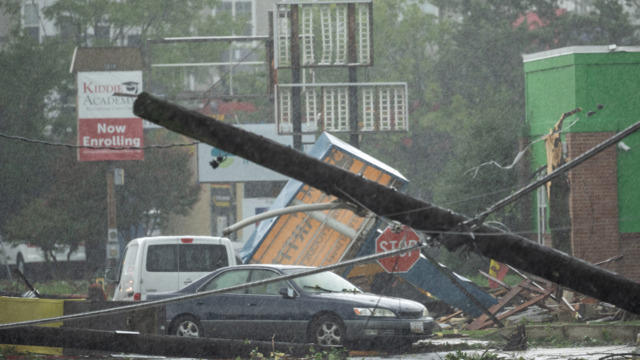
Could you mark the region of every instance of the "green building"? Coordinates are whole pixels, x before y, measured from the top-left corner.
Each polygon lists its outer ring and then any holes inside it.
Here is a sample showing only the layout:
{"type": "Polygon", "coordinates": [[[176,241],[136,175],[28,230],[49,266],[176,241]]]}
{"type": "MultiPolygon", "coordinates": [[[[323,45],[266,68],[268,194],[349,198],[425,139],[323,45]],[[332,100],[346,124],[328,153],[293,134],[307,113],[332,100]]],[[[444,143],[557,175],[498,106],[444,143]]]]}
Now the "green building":
{"type": "MultiPolygon", "coordinates": [[[[529,126],[530,141],[534,142],[549,133],[563,113],[580,107],[582,111],[564,120],[561,136],[563,153],[569,159],[574,158],[618,132],[640,120],[640,47],[619,47],[612,46],[578,46],[562,48],[523,56],[525,77],[526,119],[529,126]],[[588,117],[590,111],[596,112],[588,117]]],[[[570,233],[570,253],[593,264],[622,256],[601,266],[640,282],[640,181],[640,131],[575,168],[568,175],[569,184],[568,211],[571,222],[570,233]]],[[[536,198],[536,225],[539,231],[538,241],[550,245],[550,232],[549,203],[546,190],[541,187],[536,198]]],[[[547,163],[545,143],[539,140],[532,147],[532,168],[536,170],[547,163]]]]}

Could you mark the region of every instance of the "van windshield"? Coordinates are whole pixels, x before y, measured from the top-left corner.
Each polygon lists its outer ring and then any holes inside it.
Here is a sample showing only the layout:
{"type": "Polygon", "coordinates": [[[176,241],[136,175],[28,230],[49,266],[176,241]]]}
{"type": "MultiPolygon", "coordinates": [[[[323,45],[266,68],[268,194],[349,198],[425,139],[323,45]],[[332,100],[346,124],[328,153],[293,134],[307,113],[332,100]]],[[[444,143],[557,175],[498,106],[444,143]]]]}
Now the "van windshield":
{"type": "Polygon", "coordinates": [[[122,257],[122,262],[117,272],[118,276],[117,282],[121,282],[120,281],[123,276],[127,274],[132,274],[135,270],[135,263],[138,247],[137,245],[132,245],[125,248],[125,251],[122,257]]]}

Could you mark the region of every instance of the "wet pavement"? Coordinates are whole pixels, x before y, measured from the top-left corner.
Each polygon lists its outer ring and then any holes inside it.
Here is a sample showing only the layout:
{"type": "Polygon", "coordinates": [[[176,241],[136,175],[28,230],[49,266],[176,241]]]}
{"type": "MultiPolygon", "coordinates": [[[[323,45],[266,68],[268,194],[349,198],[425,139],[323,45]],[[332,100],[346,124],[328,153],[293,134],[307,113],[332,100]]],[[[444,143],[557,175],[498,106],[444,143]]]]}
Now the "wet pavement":
{"type": "MultiPolygon", "coordinates": [[[[621,355],[640,354],[640,348],[629,345],[613,345],[611,346],[583,347],[561,348],[536,348],[523,351],[503,351],[495,349],[490,349],[489,352],[496,355],[502,359],[523,359],[527,360],[531,359],[540,360],[573,359],[595,360],[607,358],[608,360],[630,358],[632,357],[621,355]]],[[[356,353],[349,357],[351,359],[403,359],[426,360],[440,360],[445,358],[447,354],[456,353],[456,351],[437,351],[435,352],[425,352],[384,356],[368,354],[359,356],[356,353]]],[[[471,355],[481,355],[487,350],[464,350],[463,353],[471,355]]]]}

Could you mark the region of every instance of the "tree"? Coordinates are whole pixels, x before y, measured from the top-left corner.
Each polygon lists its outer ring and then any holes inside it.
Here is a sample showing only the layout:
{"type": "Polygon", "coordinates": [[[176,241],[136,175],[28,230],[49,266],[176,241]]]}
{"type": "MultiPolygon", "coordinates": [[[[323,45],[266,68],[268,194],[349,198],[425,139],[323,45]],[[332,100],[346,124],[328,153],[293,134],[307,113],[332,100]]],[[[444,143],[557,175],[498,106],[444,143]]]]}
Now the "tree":
{"type": "MultiPolygon", "coordinates": [[[[105,176],[111,167],[123,167],[126,173],[126,185],[117,190],[118,222],[121,235],[125,239],[163,229],[172,214],[186,215],[198,198],[199,186],[195,184],[191,163],[194,152],[182,147],[147,150],[144,161],[107,163],[103,162],[77,163],[75,150],[65,146],[47,146],[41,143],[25,143],[0,138],[0,160],[3,165],[3,176],[0,180],[0,231],[6,240],[16,242],[28,241],[38,245],[55,261],[52,251],[56,245],[67,245],[74,250],[82,241],[86,245],[88,262],[94,268],[105,261],[104,242],[106,238],[106,187],[105,176]],[[143,230],[136,233],[130,229],[143,230]]],[[[14,28],[8,46],[0,52],[0,64],[5,71],[0,74],[3,84],[0,94],[0,132],[55,143],[75,143],[75,111],[63,111],[66,105],[74,103],[73,77],[68,73],[68,64],[74,46],[122,45],[137,35],[143,44],[149,36],[214,34],[216,28],[228,25],[229,20],[222,17],[213,22],[208,15],[217,2],[213,0],[166,1],[138,0],[124,2],[105,0],[59,0],[43,10],[46,17],[54,21],[62,31],[59,37],[48,37],[41,44],[21,34],[19,24],[14,28]]],[[[154,50],[159,59],[174,59],[180,56],[199,59],[222,52],[221,48],[203,48],[186,51],[187,47],[154,50]]],[[[163,129],[148,131],[146,145],[165,144],[169,142],[188,142],[184,138],[170,135],[163,129]]],[[[0,11],[20,15],[20,1],[11,0],[0,5],[0,11]]]]}
{"type": "MultiPolygon", "coordinates": [[[[0,53],[0,67],[11,71],[0,71],[0,82],[4,85],[0,86],[0,133],[8,135],[18,135],[28,138],[43,138],[47,125],[50,120],[47,114],[55,113],[56,107],[47,101],[64,82],[64,70],[65,66],[58,42],[50,41],[40,45],[28,36],[16,36],[0,53]]],[[[48,186],[48,172],[51,168],[51,154],[46,147],[36,146],[30,143],[0,138],[0,161],[3,170],[0,180],[0,229],[16,211],[41,194],[46,193],[48,186]]]]}
{"type": "Polygon", "coordinates": [[[425,199],[433,199],[433,189],[431,185],[448,159],[448,135],[438,129],[436,118],[443,114],[432,111],[439,106],[436,96],[440,90],[436,80],[434,69],[439,55],[438,51],[439,43],[451,35],[451,24],[447,21],[439,21],[437,17],[423,10],[424,1],[385,1],[374,3],[375,30],[374,35],[374,66],[361,71],[360,81],[373,82],[408,81],[410,130],[408,134],[404,133],[394,134],[386,132],[364,135],[361,143],[364,150],[392,165],[406,175],[410,180],[408,192],[425,199]]]}
{"type": "MultiPolygon", "coordinates": [[[[438,17],[427,16],[419,6],[424,2],[399,0],[376,3],[375,11],[376,29],[394,29],[375,32],[375,66],[367,74],[375,74],[378,81],[409,81],[411,131],[407,134],[388,134],[366,135],[363,143],[365,149],[403,172],[410,180],[409,193],[468,215],[474,215],[496,201],[506,196],[530,177],[525,157],[517,166],[507,169],[485,164],[493,161],[504,166],[511,165],[517,154],[528,141],[524,109],[524,75],[521,55],[564,46],[583,44],[628,44],[633,37],[633,29],[619,1],[597,0],[592,12],[587,15],[570,14],[559,8],[555,0],[483,1],[478,0],[432,1],[439,9],[438,17]],[[528,15],[535,15],[540,21],[534,24],[527,23],[528,15]]],[[[528,204],[521,202],[489,218],[504,223],[514,230],[528,229],[528,204]]]]}
{"type": "Polygon", "coordinates": [[[597,0],[593,4],[593,9],[585,15],[580,15],[568,13],[557,18],[554,30],[549,36],[553,36],[557,43],[571,45],[607,45],[611,44],[624,45],[634,45],[637,41],[637,37],[635,33],[639,27],[632,25],[629,17],[633,16],[625,9],[624,3],[629,11],[637,14],[640,10],[640,2],[637,1],[597,0]]]}
{"type": "MultiPolygon", "coordinates": [[[[188,147],[177,147],[165,149],[146,150],[144,165],[134,162],[118,162],[114,167],[123,167],[125,174],[125,185],[117,187],[117,221],[121,236],[127,241],[136,236],[147,236],[152,235],[154,231],[165,229],[170,215],[187,215],[194,204],[198,199],[200,188],[198,184],[193,181],[195,175],[190,166],[184,166],[192,161],[193,153],[193,146],[188,147]]],[[[159,130],[154,134],[149,134],[147,140],[156,143],[185,143],[188,139],[170,134],[163,130],[159,130]]]]}

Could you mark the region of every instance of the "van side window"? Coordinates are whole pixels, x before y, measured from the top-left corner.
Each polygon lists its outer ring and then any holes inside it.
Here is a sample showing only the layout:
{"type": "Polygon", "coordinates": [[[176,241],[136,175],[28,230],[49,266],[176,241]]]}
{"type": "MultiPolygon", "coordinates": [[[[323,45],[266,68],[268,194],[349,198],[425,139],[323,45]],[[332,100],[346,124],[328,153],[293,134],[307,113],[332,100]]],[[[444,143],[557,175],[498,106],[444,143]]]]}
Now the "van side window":
{"type": "Polygon", "coordinates": [[[148,247],[147,253],[146,270],[150,272],[174,272],[178,271],[178,267],[177,256],[178,246],[174,244],[170,244],[166,245],[153,245],[148,247]]]}
{"type": "Polygon", "coordinates": [[[209,272],[228,265],[228,259],[226,247],[222,245],[209,244],[205,245],[201,244],[182,244],[180,247],[180,271],[189,272],[209,272]]]}

